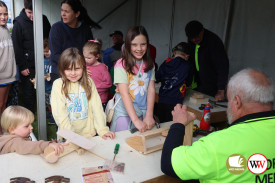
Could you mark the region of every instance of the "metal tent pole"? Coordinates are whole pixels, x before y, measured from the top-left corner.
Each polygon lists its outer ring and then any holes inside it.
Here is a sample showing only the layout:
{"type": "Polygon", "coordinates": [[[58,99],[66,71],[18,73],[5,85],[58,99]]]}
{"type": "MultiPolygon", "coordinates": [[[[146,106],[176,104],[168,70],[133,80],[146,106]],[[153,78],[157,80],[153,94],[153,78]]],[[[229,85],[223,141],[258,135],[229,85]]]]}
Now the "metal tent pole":
{"type": "Polygon", "coordinates": [[[33,13],[34,37],[35,59],[36,80],[37,86],[36,85],[37,103],[37,108],[38,130],[38,139],[48,140],[47,139],[47,128],[46,119],[45,98],[45,89],[44,70],[44,66],[43,45],[43,36],[42,5],[42,0],[32,0],[33,6],[33,13]]]}

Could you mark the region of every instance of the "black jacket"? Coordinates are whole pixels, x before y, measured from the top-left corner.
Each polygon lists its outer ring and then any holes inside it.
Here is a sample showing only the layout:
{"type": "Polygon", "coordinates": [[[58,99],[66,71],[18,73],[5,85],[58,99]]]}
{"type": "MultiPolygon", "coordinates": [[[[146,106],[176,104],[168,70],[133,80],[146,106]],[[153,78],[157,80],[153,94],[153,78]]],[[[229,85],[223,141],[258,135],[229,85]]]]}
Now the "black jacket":
{"type": "MultiPolygon", "coordinates": [[[[194,73],[198,86],[197,90],[203,93],[214,97],[218,90],[225,90],[228,81],[229,65],[229,61],[222,41],[217,35],[210,31],[204,28],[204,35],[198,53],[199,72],[196,70],[195,65],[194,57],[195,53],[194,52],[191,54],[192,64],[192,69],[194,73]]],[[[193,47],[193,51],[195,50],[195,46],[192,42],[193,47]]]]}
{"type": "Polygon", "coordinates": [[[184,95],[185,89],[182,90],[183,85],[186,84],[185,88],[191,84],[190,71],[190,65],[189,61],[187,61],[180,57],[176,57],[172,59],[168,59],[164,62],[161,65],[156,73],[156,82],[161,82],[161,86],[159,92],[159,103],[163,103],[168,104],[175,105],[179,103],[182,104],[184,97],[184,95]]]}
{"type": "MultiPolygon", "coordinates": [[[[15,18],[13,22],[14,24],[12,32],[12,37],[15,54],[16,62],[19,67],[20,71],[24,70],[28,68],[31,72],[31,76],[34,77],[35,73],[34,74],[35,69],[34,48],[34,40],[33,25],[33,21],[30,20],[27,16],[24,9],[22,9],[19,16],[15,18]]],[[[46,16],[43,15],[43,37],[46,38],[49,36],[49,33],[51,26],[46,16]]]]}

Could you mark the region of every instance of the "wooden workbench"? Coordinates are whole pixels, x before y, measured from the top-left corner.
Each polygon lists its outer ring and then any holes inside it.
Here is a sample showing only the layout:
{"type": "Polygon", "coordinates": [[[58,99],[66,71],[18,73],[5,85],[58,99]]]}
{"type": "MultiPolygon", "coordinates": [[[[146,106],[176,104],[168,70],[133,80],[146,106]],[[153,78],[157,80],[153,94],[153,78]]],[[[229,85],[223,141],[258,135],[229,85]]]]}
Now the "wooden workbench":
{"type": "MultiPolygon", "coordinates": [[[[199,110],[200,104],[194,104],[189,102],[190,98],[195,92],[198,93],[200,92],[198,92],[187,88],[183,103],[185,105],[187,105],[188,109],[188,111],[193,112],[196,116],[199,121],[202,118],[203,110],[199,110]]],[[[211,117],[210,121],[211,123],[215,123],[226,122],[227,121],[226,108],[225,108],[217,106],[212,109],[211,110],[211,117]]],[[[162,83],[156,83],[155,86],[155,91],[156,93],[155,98],[155,102],[158,103],[159,96],[158,95],[161,84],[162,83]]],[[[215,102],[215,98],[214,97],[203,94],[205,97],[210,99],[215,102]]],[[[223,103],[217,102],[224,105],[227,105],[227,102],[221,102],[223,103]]]]}
{"type": "MultiPolygon", "coordinates": [[[[190,103],[189,101],[190,97],[196,92],[197,93],[199,92],[192,90],[188,90],[188,92],[187,92],[183,102],[184,105],[187,105],[188,111],[193,112],[196,116],[199,121],[202,118],[203,110],[199,110],[200,104],[198,104],[190,103]]],[[[216,123],[223,122],[227,121],[227,116],[226,112],[227,108],[222,107],[218,106],[216,106],[211,109],[210,108],[211,114],[210,123],[216,123]]],[[[214,97],[203,94],[205,97],[210,99],[213,101],[215,101],[215,99],[214,97]]],[[[221,102],[223,103],[217,102],[224,105],[227,105],[227,102],[221,102]]]]}
{"type": "MultiPolygon", "coordinates": [[[[43,158],[38,155],[20,155],[15,153],[11,153],[3,155],[0,155],[0,160],[1,164],[0,169],[0,182],[3,183],[9,182],[10,178],[17,177],[26,177],[39,183],[44,181],[45,178],[55,175],[61,175],[71,179],[71,183],[78,183],[82,182],[81,175],[81,167],[96,167],[104,164],[104,160],[92,154],[86,152],[84,155],[80,156],[75,152],[73,152],[61,158],[54,164],[47,163],[43,158]]],[[[91,151],[105,158],[112,159],[114,154],[113,153],[116,143],[120,144],[119,152],[116,157],[116,161],[125,163],[125,170],[123,174],[111,172],[114,182],[125,183],[137,183],[149,180],[154,180],[155,177],[161,177],[168,180],[176,180],[163,175],[160,168],[160,163],[161,151],[157,151],[146,155],[141,154],[126,144],[125,139],[131,136],[138,135],[139,132],[132,134],[127,130],[125,131],[117,132],[115,140],[105,140],[98,136],[91,139],[98,144],[91,151]]],[[[167,123],[162,123],[160,127],[171,125],[171,121],[167,123]]]]}

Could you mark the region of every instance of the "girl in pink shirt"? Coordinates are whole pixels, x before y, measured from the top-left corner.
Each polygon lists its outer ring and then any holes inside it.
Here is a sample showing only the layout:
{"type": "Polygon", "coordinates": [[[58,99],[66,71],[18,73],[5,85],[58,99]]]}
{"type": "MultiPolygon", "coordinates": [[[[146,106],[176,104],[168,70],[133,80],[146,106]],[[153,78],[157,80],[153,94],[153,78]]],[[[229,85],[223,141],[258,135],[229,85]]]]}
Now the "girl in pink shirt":
{"type": "Polygon", "coordinates": [[[112,80],[107,68],[104,64],[99,62],[99,60],[101,56],[101,49],[102,45],[100,41],[96,39],[97,40],[90,40],[84,45],[83,50],[83,54],[86,62],[87,72],[90,77],[91,77],[95,84],[98,92],[100,96],[104,111],[108,100],[108,95],[109,89],[112,85],[112,80]]]}

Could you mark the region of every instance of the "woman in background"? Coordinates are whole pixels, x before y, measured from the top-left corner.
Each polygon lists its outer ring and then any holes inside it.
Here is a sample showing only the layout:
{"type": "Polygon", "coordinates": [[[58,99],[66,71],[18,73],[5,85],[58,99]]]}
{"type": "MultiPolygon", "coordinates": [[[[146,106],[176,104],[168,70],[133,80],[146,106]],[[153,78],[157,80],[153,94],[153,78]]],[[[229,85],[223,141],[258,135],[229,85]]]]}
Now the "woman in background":
{"type": "Polygon", "coordinates": [[[81,4],[80,0],[63,0],[61,4],[61,16],[62,20],[55,23],[52,27],[50,33],[49,40],[51,51],[51,55],[50,59],[51,65],[51,80],[52,82],[56,79],[60,77],[58,71],[58,61],[61,54],[65,49],[72,47],[77,47],[81,52],[85,43],[89,40],[94,39],[91,31],[91,27],[102,28],[97,24],[88,16],[87,11],[81,4]]]}

